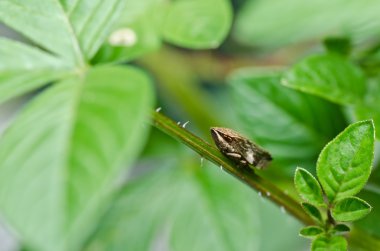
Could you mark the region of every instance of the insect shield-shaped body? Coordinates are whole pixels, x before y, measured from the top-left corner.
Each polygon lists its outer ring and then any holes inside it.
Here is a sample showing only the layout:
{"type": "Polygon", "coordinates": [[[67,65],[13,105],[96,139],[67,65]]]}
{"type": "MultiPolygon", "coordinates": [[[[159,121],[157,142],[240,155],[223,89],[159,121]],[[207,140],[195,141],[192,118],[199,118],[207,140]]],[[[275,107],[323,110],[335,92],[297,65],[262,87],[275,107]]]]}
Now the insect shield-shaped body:
{"type": "Polygon", "coordinates": [[[272,159],[271,155],[266,151],[248,139],[236,132],[228,128],[212,127],[211,130],[211,134],[214,141],[219,150],[227,157],[242,166],[249,166],[249,164],[254,165],[256,168],[261,169],[265,168],[272,159]]]}

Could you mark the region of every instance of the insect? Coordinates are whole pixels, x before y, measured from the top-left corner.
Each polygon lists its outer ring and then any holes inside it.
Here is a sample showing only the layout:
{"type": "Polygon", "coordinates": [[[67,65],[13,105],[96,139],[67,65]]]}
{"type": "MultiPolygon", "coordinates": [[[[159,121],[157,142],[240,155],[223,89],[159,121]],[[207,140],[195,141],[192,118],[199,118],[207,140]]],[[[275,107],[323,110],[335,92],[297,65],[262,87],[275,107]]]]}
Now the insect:
{"type": "Polygon", "coordinates": [[[257,169],[262,169],[266,167],[272,159],[270,153],[260,147],[245,137],[236,132],[231,129],[218,127],[211,127],[211,134],[215,144],[222,153],[228,158],[242,166],[249,166],[249,164],[254,165],[257,169]]]}

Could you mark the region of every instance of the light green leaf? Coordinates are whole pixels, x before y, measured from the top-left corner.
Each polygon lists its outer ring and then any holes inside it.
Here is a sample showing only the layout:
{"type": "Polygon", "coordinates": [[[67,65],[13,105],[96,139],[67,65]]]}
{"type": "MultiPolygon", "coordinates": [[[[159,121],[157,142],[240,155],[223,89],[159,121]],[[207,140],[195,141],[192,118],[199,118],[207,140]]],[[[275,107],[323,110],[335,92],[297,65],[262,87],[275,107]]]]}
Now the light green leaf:
{"type": "Polygon", "coordinates": [[[313,238],[323,233],[324,231],[321,227],[315,226],[309,226],[302,228],[299,233],[300,236],[307,238],[313,238]]]}
{"type": "Polygon", "coordinates": [[[257,206],[258,198],[254,198],[250,190],[242,184],[238,183],[226,174],[211,166],[199,169],[199,163],[197,158],[196,165],[184,161],[181,165],[165,166],[161,164],[159,169],[155,168],[144,177],[138,179],[127,186],[119,195],[106,216],[104,223],[87,247],[86,251],[104,250],[117,251],[147,251],[151,249],[158,239],[169,250],[175,251],[212,250],[224,251],[237,250],[246,250],[259,251],[259,245],[260,219],[257,206]],[[238,231],[240,235],[235,235],[238,231]]]}
{"type": "Polygon", "coordinates": [[[314,251],[347,251],[347,242],[345,238],[341,236],[334,236],[327,238],[329,237],[323,236],[319,236],[313,241],[311,250],[314,251]]]}
{"type": "Polygon", "coordinates": [[[75,1],[67,0],[60,0],[66,13],[66,19],[71,25],[81,49],[82,53],[87,61],[92,58],[109,35],[112,29],[119,19],[124,10],[124,6],[127,1],[123,0],[79,0],[75,1]]]}
{"type": "Polygon", "coordinates": [[[143,125],[149,117],[152,101],[152,88],[146,75],[134,68],[120,67],[101,67],[92,69],[85,76],[68,79],[51,87],[32,101],[1,138],[0,151],[0,209],[3,216],[18,233],[23,242],[34,249],[44,251],[76,251],[93,230],[109,201],[117,178],[123,166],[130,166],[143,145],[147,130],[143,125]]]}
{"type": "Polygon", "coordinates": [[[0,38],[0,53],[1,57],[0,64],[0,103],[4,102],[16,96],[26,93],[60,77],[69,71],[63,62],[57,58],[37,48],[4,38],[0,38]]]}
{"type": "Polygon", "coordinates": [[[173,2],[168,10],[167,16],[164,23],[163,32],[164,37],[168,42],[188,48],[199,49],[215,48],[221,44],[227,35],[232,22],[232,12],[229,0],[178,0],[173,2]]]}
{"type": "Polygon", "coordinates": [[[364,186],[370,174],[374,153],[374,127],[372,121],[366,120],[368,121],[360,121],[349,126],[325,147],[320,154],[317,164],[317,175],[322,187],[330,202],[336,201],[345,197],[354,195],[360,191],[364,186]]]}
{"type": "Polygon", "coordinates": [[[0,21],[4,22],[4,23],[27,37],[40,46],[56,54],[66,62],[71,65],[83,65],[84,61],[80,46],[73,31],[67,16],[64,12],[61,3],[57,0],[47,0],[43,1],[33,0],[26,1],[18,0],[7,0],[5,1],[0,1],[0,21]]]}
{"type": "Polygon", "coordinates": [[[336,202],[332,210],[332,215],[335,220],[340,221],[354,221],[362,218],[366,216],[371,210],[371,206],[366,202],[356,197],[348,197],[340,200],[336,202]]]}
{"type": "Polygon", "coordinates": [[[337,224],[335,227],[334,225],[333,232],[341,233],[348,232],[350,231],[350,229],[347,225],[343,224],[337,224]]]}
{"type": "Polygon", "coordinates": [[[323,223],[323,219],[321,214],[318,208],[313,205],[306,202],[301,203],[301,204],[304,210],[307,214],[313,218],[316,223],[323,223]]]}
{"type": "Polygon", "coordinates": [[[298,167],[296,170],[294,178],[294,183],[297,190],[297,191],[301,197],[302,198],[310,203],[315,205],[320,206],[324,205],[323,195],[322,190],[319,183],[318,182],[313,176],[313,175],[306,170],[298,167]]]}
{"type": "Polygon", "coordinates": [[[283,87],[280,83],[280,78],[278,73],[268,72],[260,73],[263,69],[248,69],[235,72],[229,79],[232,96],[232,107],[234,112],[237,116],[237,128],[250,138],[269,150],[275,158],[272,166],[278,165],[282,167],[277,170],[284,172],[284,166],[288,167],[287,171],[289,175],[294,176],[294,165],[313,166],[320,151],[326,143],[345,127],[344,118],[341,112],[337,106],[318,98],[293,90],[283,87]]]}
{"type": "Polygon", "coordinates": [[[345,35],[353,38],[355,42],[377,37],[380,33],[380,22],[377,18],[380,8],[380,3],[377,1],[357,1],[335,0],[311,0],[307,1],[297,0],[268,1],[266,0],[249,0],[243,2],[243,5],[239,8],[235,27],[234,28],[234,36],[239,42],[256,47],[270,48],[296,44],[303,41],[310,42],[314,42],[327,35],[345,35]]]}
{"type": "Polygon", "coordinates": [[[365,78],[361,70],[352,64],[345,58],[335,54],[324,54],[311,56],[298,63],[286,74],[282,80],[282,83],[286,86],[308,93],[319,96],[326,99],[339,104],[347,104],[349,105],[358,103],[363,99],[366,88],[365,78]]]}

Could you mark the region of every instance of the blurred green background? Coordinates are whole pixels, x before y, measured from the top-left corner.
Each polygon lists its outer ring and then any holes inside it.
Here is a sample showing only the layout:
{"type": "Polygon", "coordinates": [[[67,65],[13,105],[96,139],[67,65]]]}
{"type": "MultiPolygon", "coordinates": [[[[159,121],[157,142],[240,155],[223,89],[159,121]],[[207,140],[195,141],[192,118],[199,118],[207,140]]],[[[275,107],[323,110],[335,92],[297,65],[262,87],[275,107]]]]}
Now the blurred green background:
{"type": "MultiPolygon", "coordinates": [[[[155,83],[156,99],[156,108],[182,125],[186,123],[186,128],[210,142],[209,127],[214,126],[229,127],[241,132],[270,151],[275,159],[264,175],[287,192],[293,195],[292,176],[296,167],[301,166],[315,173],[315,162],[322,147],[351,122],[356,120],[350,108],[339,106],[323,99],[290,89],[280,84],[281,73],[305,56],[324,51],[321,41],[327,37],[344,37],[350,39],[354,49],[351,55],[354,59],[372,50],[367,62],[376,69],[380,56],[378,52],[380,29],[380,2],[373,0],[352,1],[342,0],[265,0],[205,1],[203,7],[180,9],[167,13],[168,0],[134,0],[128,2],[118,28],[127,28],[130,35],[123,46],[116,46],[110,38],[90,61],[94,64],[103,64],[111,62],[130,63],[146,70],[155,83]],[[204,32],[197,22],[199,17],[204,17],[202,10],[212,19],[208,27],[213,32],[204,32]],[[213,37],[217,40],[226,36],[225,42],[211,50],[213,37]],[[190,35],[177,28],[185,23],[189,27],[190,35]],[[191,34],[203,38],[193,42],[191,34]]],[[[106,213],[84,245],[86,251],[117,250],[136,251],[219,251],[250,250],[255,251],[308,250],[310,243],[297,235],[301,224],[284,210],[278,207],[184,146],[152,127],[145,148],[131,170],[122,174],[116,182],[122,188],[116,194],[106,213]]],[[[379,175],[375,172],[363,195],[375,209],[370,216],[356,225],[373,236],[380,237],[380,215],[375,205],[380,205],[379,175]]],[[[25,246],[4,219],[0,236],[0,251],[26,250],[34,251],[25,246]]],[[[11,100],[1,106],[1,129],[30,96],[11,100]]],[[[0,27],[0,35],[30,42],[4,25],[0,27]]],[[[148,122],[141,126],[150,127],[148,122]]]]}

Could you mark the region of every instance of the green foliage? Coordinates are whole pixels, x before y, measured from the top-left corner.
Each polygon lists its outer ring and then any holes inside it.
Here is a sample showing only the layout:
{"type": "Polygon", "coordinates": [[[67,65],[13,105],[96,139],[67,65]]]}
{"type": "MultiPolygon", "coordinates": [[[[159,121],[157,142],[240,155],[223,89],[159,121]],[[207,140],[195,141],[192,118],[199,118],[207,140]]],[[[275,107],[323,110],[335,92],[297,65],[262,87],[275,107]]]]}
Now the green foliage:
{"type": "MultiPolygon", "coordinates": [[[[253,69],[235,72],[230,78],[230,86],[232,94],[232,104],[234,112],[237,116],[238,127],[248,136],[270,151],[275,158],[274,164],[287,167],[293,172],[294,165],[310,166],[316,160],[318,153],[328,141],[344,128],[344,119],[342,113],[335,105],[299,92],[285,88],[280,83],[280,73],[263,73],[257,72],[261,69],[253,69]],[[286,133],[283,132],[286,127],[286,133]]],[[[284,168],[279,168],[279,172],[284,168]]]]}
{"type": "Polygon", "coordinates": [[[297,168],[295,173],[294,182],[296,188],[298,193],[304,200],[314,205],[320,206],[325,204],[324,203],[323,196],[321,187],[317,180],[306,170],[301,168],[297,168]]]}
{"type": "Polygon", "coordinates": [[[338,236],[328,237],[323,235],[318,237],[313,241],[311,250],[314,251],[347,251],[347,242],[344,237],[340,236],[338,236]]]}
{"type": "Polygon", "coordinates": [[[143,145],[142,139],[148,129],[141,126],[149,115],[152,99],[152,93],[149,79],[140,71],[134,68],[108,67],[99,67],[89,71],[84,79],[74,77],[58,83],[34,99],[20,115],[2,138],[0,149],[0,176],[1,184],[0,203],[2,212],[18,231],[25,242],[41,250],[77,250],[83,240],[93,229],[99,219],[112,193],[114,181],[124,164],[130,165],[143,145]],[[22,210],[28,207],[28,215],[22,210]]]}
{"type": "Polygon", "coordinates": [[[332,215],[336,221],[354,221],[362,218],[366,216],[371,210],[371,206],[366,202],[356,197],[347,197],[337,201],[332,210],[332,215]]]}
{"type": "Polygon", "coordinates": [[[307,58],[297,64],[288,72],[287,72],[282,81],[284,85],[304,92],[316,95],[339,104],[349,104],[347,105],[358,103],[364,96],[366,90],[365,79],[361,70],[354,65],[349,61],[341,56],[336,54],[327,54],[323,55],[315,55],[307,58]]]}
{"type": "Polygon", "coordinates": [[[366,202],[356,197],[351,197],[361,190],[367,181],[370,173],[373,158],[374,144],[374,127],[372,121],[360,121],[349,126],[333,140],[325,146],[320,155],[317,164],[317,170],[318,180],[309,172],[301,168],[297,168],[295,173],[294,182],[297,191],[301,198],[309,202],[303,202],[302,206],[305,211],[319,226],[310,226],[303,228],[300,232],[301,236],[314,239],[312,245],[312,250],[347,250],[347,244],[345,238],[335,235],[344,232],[351,230],[345,225],[336,223],[346,221],[350,222],[365,217],[371,210],[371,206],[366,202]],[[322,217],[320,211],[316,206],[321,207],[326,216],[322,217]],[[325,195],[329,201],[322,199],[325,195]],[[320,186],[322,183],[323,191],[320,186]]]}
{"type": "Polygon", "coordinates": [[[166,40],[172,43],[188,48],[200,49],[213,48],[217,47],[226,36],[230,28],[232,17],[230,3],[226,0],[180,0],[174,2],[168,9],[167,17],[165,19],[163,29],[163,35],[166,40]]]}
{"type": "Polygon", "coordinates": [[[305,212],[317,223],[323,223],[323,219],[320,210],[318,208],[311,204],[306,202],[302,202],[301,204],[305,212]]]}
{"type": "Polygon", "coordinates": [[[324,231],[321,227],[315,226],[308,226],[301,229],[299,234],[303,237],[308,238],[310,237],[313,238],[323,233],[324,231]]]}
{"type": "Polygon", "coordinates": [[[317,164],[317,172],[318,178],[330,202],[334,202],[345,197],[355,195],[363,188],[367,181],[370,174],[374,153],[374,127],[372,121],[362,121],[353,124],[348,127],[324,148],[319,157],[317,164]]]}
{"type": "Polygon", "coordinates": [[[356,41],[361,41],[370,38],[374,38],[379,35],[380,21],[376,18],[380,9],[380,4],[376,1],[356,1],[334,0],[311,0],[307,1],[293,0],[272,1],[260,0],[249,0],[244,2],[240,12],[238,13],[234,36],[241,43],[255,47],[259,46],[267,48],[279,47],[297,43],[319,39],[327,34],[334,35],[350,35],[356,41]]]}

